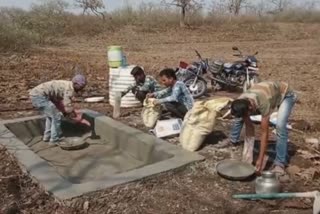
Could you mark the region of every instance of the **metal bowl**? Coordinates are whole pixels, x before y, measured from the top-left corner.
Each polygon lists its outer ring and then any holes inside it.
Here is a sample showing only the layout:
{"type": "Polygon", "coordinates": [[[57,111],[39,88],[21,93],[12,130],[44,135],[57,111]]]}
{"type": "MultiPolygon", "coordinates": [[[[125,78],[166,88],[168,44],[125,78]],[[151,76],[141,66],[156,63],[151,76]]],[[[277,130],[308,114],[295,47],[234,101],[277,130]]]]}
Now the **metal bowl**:
{"type": "Polygon", "coordinates": [[[61,149],[66,150],[77,150],[87,148],[89,144],[88,145],[87,140],[91,135],[91,133],[87,133],[80,137],[66,137],[59,145],[61,149]]]}
{"type": "Polygon", "coordinates": [[[255,173],[255,169],[253,165],[237,160],[224,160],[217,163],[216,167],[216,171],[217,171],[219,175],[227,179],[234,180],[244,180],[250,177],[255,173]]]}

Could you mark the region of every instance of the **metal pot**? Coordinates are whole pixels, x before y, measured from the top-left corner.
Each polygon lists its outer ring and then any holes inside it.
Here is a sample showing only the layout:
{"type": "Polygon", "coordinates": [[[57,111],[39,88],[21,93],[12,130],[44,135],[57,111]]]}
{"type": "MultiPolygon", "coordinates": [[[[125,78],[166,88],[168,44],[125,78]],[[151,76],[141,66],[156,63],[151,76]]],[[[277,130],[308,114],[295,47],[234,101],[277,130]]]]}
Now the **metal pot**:
{"type": "Polygon", "coordinates": [[[280,183],[276,177],[275,173],[274,173],[270,171],[264,171],[263,173],[262,171],[262,176],[257,178],[255,182],[255,189],[257,194],[264,193],[276,193],[280,192],[280,183]]]}

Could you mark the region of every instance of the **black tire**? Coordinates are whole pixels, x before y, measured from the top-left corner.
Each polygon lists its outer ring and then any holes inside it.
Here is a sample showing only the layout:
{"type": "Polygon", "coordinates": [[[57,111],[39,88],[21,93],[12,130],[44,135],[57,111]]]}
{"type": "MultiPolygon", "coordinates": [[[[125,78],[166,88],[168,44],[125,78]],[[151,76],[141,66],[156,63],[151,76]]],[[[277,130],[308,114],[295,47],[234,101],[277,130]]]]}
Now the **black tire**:
{"type": "Polygon", "coordinates": [[[190,87],[193,83],[195,79],[196,78],[192,77],[185,80],[184,82],[186,85],[191,94],[194,99],[198,98],[204,95],[207,91],[207,85],[206,81],[203,80],[198,78],[197,82],[196,83],[196,89],[194,90],[190,88],[190,87]]]}

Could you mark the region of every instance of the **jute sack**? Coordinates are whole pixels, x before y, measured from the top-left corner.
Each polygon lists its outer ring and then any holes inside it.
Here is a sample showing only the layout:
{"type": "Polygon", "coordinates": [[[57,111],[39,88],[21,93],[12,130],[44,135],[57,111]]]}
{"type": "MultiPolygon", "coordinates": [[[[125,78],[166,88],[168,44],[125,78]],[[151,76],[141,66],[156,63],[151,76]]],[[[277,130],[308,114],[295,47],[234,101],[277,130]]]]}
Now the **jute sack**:
{"type": "Polygon", "coordinates": [[[153,128],[160,117],[162,112],[162,108],[161,105],[154,105],[153,102],[156,99],[152,98],[148,98],[150,99],[145,99],[143,105],[142,114],[141,112],[143,122],[146,127],[149,128],[153,128]]]}
{"type": "Polygon", "coordinates": [[[208,134],[210,134],[214,129],[219,112],[230,103],[233,99],[226,97],[222,97],[206,101],[201,101],[195,102],[193,107],[186,115],[183,122],[179,140],[183,148],[190,151],[194,151],[198,150],[208,134]]]}

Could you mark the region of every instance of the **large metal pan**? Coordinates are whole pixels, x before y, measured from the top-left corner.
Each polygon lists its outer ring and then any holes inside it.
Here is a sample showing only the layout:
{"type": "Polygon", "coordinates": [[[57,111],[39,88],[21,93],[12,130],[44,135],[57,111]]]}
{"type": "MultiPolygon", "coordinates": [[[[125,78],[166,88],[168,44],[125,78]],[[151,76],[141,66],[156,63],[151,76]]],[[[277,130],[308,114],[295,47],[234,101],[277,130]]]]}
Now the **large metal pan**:
{"type": "Polygon", "coordinates": [[[248,163],[243,162],[238,160],[228,159],[229,160],[224,160],[219,162],[216,166],[216,170],[220,176],[230,180],[245,180],[249,178],[254,175],[255,171],[255,167],[252,165],[248,163]]]}

